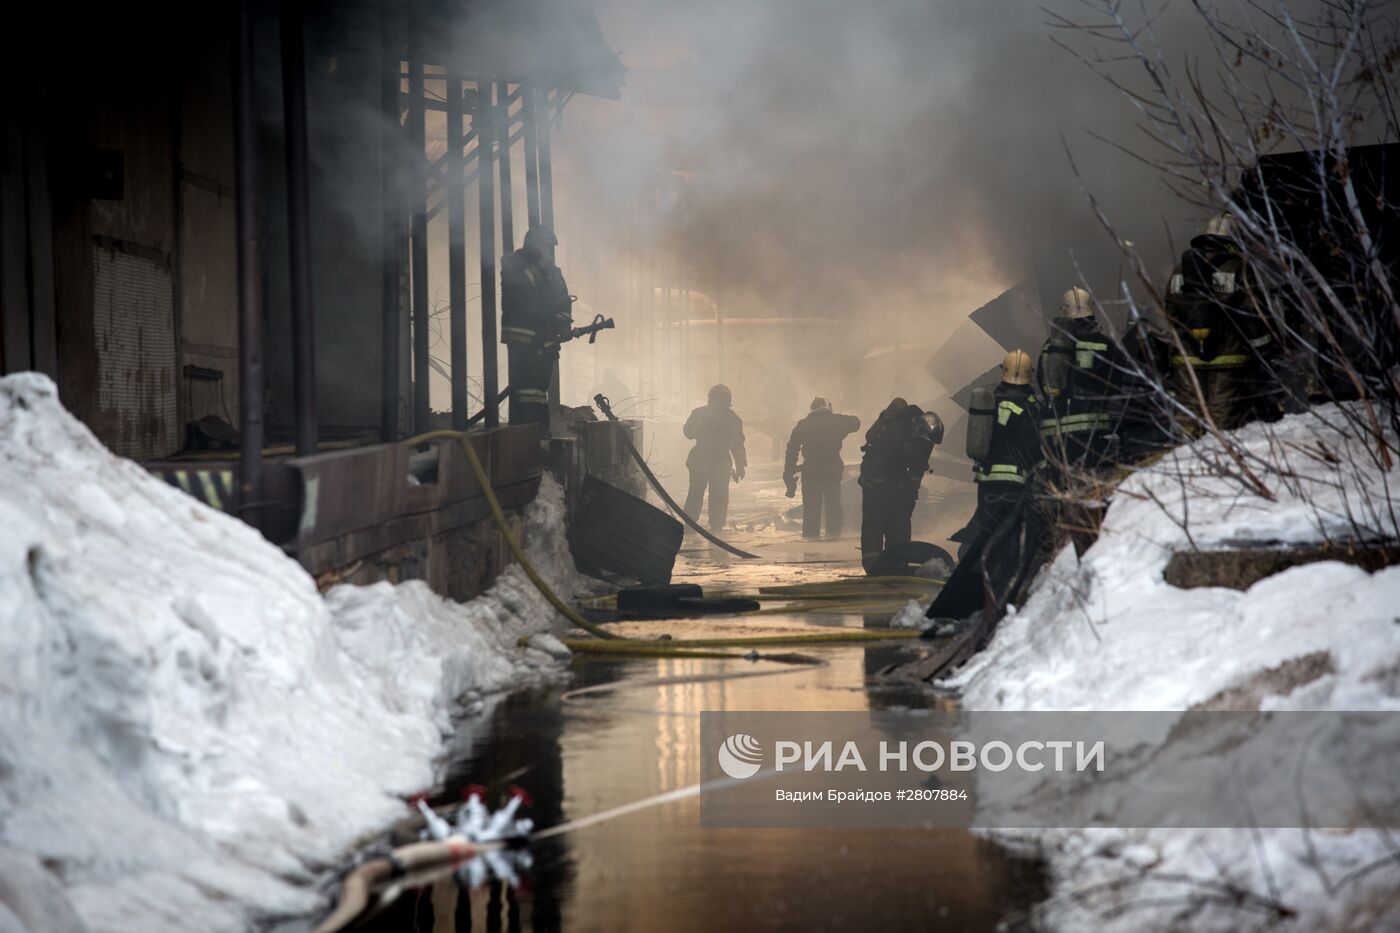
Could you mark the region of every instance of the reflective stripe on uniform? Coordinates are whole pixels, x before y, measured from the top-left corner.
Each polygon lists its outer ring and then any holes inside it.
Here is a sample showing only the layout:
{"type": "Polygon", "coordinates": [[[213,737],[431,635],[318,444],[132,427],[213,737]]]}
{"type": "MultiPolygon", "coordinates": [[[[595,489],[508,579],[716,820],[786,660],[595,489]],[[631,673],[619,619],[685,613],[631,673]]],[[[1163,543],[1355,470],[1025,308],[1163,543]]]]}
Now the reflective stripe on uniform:
{"type": "Polygon", "coordinates": [[[1008,424],[1012,414],[1019,415],[1024,414],[1024,408],[1009,400],[1003,400],[999,403],[998,410],[998,421],[999,425],[1004,426],[1008,424]]]}
{"type": "Polygon", "coordinates": [[[1027,477],[1021,473],[1019,467],[1014,464],[992,464],[986,472],[975,473],[975,482],[1011,482],[1021,484],[1026,483],[1027,477]]]}
{"type": "Polygon", "coordinates": [[[1095,352],[1106,352],[1108,348],[1107,344],[1101,342],[1077,341],[1075,345],[1075,366],[1080,369],[1092,369],[1095,357],[1095,352]]]}
{"type": "Polygon", "coordinates": [[[1111,420],[1108,414],[1103,412],[1088,412],[1061,417],[1060,419],[1050,418],[1042,420],[1042,434],[1048,435],[1060,432],[1075,432],[1100,429],[1108,429],[1111,425],[1111,420]]]}
{"type": "Polygon", "coordinates": [[[1272,338],[1270,335],[1266,335],[1248,341],[1249,346],[1254,349],[1259,349],[1271,342],[1272,338]]]}
{"type": "Polygon", "coordinates": [[[1212,278],[1212,286],[1215,292],[1219,294],[1232,294],[1236,289],[1236,277],[1235,273],[1218,271],[1213,273],[1212,278]]]}
{"type": "Polygon", "coordinates": [[[523,402],[548,402],[548,394],[547,390],[542,390],[529,388],[511,389],[510,398],[513,400],[523,402]]]}
{"type": "Polygon", "coordinates": [[[1176,366],[1187,365],[1197,369],[1224,368],[1231,368],[1243,366],[1249,363],[1253,357],[1243,354],[1225,354],[1206,361],[1196,357],[1182,357],[1178,355],[1171,356],[1171,363],[1176,366]]]}
{"type": "Polygon", "coordinates": [[[534,340],[536,333],[533,329],[516,326],[506,326],[501,328],[501,338],[503,342],[511,343],[518,342],[530,342],[534,340]]]}

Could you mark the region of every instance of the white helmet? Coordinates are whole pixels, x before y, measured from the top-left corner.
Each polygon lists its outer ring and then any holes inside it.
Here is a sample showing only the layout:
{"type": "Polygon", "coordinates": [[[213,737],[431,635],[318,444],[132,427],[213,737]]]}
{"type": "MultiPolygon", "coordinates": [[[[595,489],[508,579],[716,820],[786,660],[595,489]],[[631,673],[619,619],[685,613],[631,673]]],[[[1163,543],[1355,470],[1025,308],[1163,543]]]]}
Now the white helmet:
{"type": "Polygon", "coordinates": [[[1018,349],[1008,354],[1005,358],[1002,365],[1002,382],[1014,385],[1029,385],[1032,378],[1033,366],[1030,356],[1025,351],[1018,349]]]}
{"type": "Polygon", "coordinates": [[[1089,291],[1081,287],[1074,287],[1064,293],[1059,303],[1059,316],[1071,319],[1093,318],[1097,309],[1097,303],[1089,291]]]}

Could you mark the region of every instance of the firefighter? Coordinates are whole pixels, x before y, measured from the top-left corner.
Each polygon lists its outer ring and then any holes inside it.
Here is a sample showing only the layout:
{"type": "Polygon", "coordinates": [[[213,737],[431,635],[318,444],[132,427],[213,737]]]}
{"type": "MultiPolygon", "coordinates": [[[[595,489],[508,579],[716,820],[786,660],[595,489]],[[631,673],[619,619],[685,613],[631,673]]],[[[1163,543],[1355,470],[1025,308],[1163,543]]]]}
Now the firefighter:
{"type": "Polygon", "coordinates": [[[841,448],[846,437],[860,428],[859,417],[834,413],[830,401],[818,396],[811,403],[808,416],[799,421],[792,431],[787,443],[784,474],[788,497],[794,497],[797,485],[797,475],[800,471],[803,506],[803,537],[810,540],[820,538],[822,522],[825,515],[827,538],[838,538],[842,529],[841,484],[845,467],[841,458],[841,448]],[[801,454],[802,464],[797,463],[801,454]]]}
{"type": "Polygon", "coordinates": [[[1025,502],[1035,471],[1043,463],[1040,405],[1032,386],[1033,366],[1028,354],[1018,349],[1007,355],[1002,363],[1002,377],[992,396],[992,405],[985,410],[974,410],[969,420],[969,453],[974,455],[974,479],[977,485],[978,501],[972,522],[957,536],[965,548],[979,536],[991,533],[1025,502]],[[986,435],[987,439],[978,449],[976,438],[986,435]]]}
{"type": "Polygon", "coordinates": [[[1000,610],[1015,596],[1039,562],[1049,534],[1034,500],[1034,485],[1043,460],[1040,407],[1032,388],[1033,368],[1030,356],[1018,348],[1003,360],[1001,380],[994,390],[979,386],[973,391],[969,407],[967,453],[973,461],[979,499],[972,521],[953,538],[961,542],[958,565],[927,611],[927,617],[960,620],[982,611],[989,601],[1000,610]]]}
{"type": "Polygon", "coordinates": [[[1134,315],[1124,333],[1121,342],[1125,366],[1117,385],[1121,399],[1121,413],[1116,429],[1119,439],[1119,462],[1131,464],[1174,444],[1171,412],[1162,403],[1159,387],[1165,385],[1165,376],[1170,370],[1170,358],[1173,352],[1170,339],[1157,331],[1143,317],[1134,315]]]}
{"type": "MultiPolygon", "coordinates": [[[[1238,427],[1260,415],[1276,415],[1278,408],[1264,360],[1273,341],[1265,320],[1253,303],[1248,268],[1234,233],[1234,218],[1228,213],[1210,219],[1203,234],[1194,238],[1171,277],[1165,304],[1166,315],[1182,346],[1171,354],[1176,398],[1199,418],[1208,416],[1218,429],[1227,430],[1238,427]]],[[[1201,426],[1193,424],[1187,430],[1197,435],[1201,426]]]]}
{"type": "Polygon", "coordinates": [[[717,534],[723,529],[727,516],[730,480],[738,481],[744,479],[747,463],[742,419],[732,410],[732,393],[726,385],[718,384],[709,389],[707,404],[693,410],[683,427],[684,437],[696,441],[685,462],[689,471],[689,488],[685,504],[686,513],[696,519],[707,491],[709,526],[717,534]]]}
{"type": "Polygon", "coordinates": [[[1101,330],[1097,318],[1098,304],[1088,290],[1075,286],[1062,295],[1058,315],[1052,323],[1052,334],[1043,346],[1037,366],[1046,413],[1041,425],[1047,447],[1063,465],[1093,469],[1103,462],[1116,438],[1113,412],[1119,401],[1118,384],[1125,369],[1108,337],[1101,330]]]}
{"type": "Polygon", "coordinates": [[[901,398],[895,398],[881,413],[866,435],[859,477],[862,494],[861,548],[863,565],[867,573],[873,575],[887,572],[906,563],[902,550],[912,541],[912,517],[922,479],[928,468],[933,448],[942,441],[943,425],[937,415],[923,410],[901,398]]]}
{"type": "Polygon", "coordinates": [[[502,313],[501,340],[507,345],[510,394],[510,423],[515,424],[541,424],[547,432],[549,424],[549,388],[558,361],[560,344],[569,338],[572,328],[572,302],[563,275],[555,264],[556,236],[545,226],[533,226],[526,234],[521,248],[506,256],[502,263],[502,313]]]}

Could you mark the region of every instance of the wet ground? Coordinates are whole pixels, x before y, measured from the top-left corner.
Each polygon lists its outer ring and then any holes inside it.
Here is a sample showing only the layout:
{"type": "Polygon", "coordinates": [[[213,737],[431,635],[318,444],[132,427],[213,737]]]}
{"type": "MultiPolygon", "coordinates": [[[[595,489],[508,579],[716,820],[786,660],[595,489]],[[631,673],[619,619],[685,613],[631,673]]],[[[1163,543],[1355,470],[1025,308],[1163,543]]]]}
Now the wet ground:
{"type": "MultiPolygon", "coordinates": [[[[964,831],[714,829],[699,826],[699,799],[692,797],[637,812],[535,844],[527,889],[517,894],[493,884],[468,893],[450,881],[407,893],[363,930],[698,930],[763,928],[814,930],[918,929],[987,930],[1018,916],[1042,891],[1038,868],[964,831]]],[[[910,649],[898,644],[815,648],[824,665],[796,667],[735,659],[575,660],[567,685],[513,695],[494,707],[488,723],[453,764],[448,798],[463,784],[520,785],[534,797],[531,815],[542,828],[696,783],[700,775],[699,714],[705,710],[847,710],[888,709],[944,702],[914,687],[881,685],[873,676],[910,649]],[[774,676],[725,680],[696,678],[766,669],[774,676]],[[616,689],[565,696],[582,687],[605,684],[616,689]]],[[[782,527],[744,527],[772,516],[782,489],[760,480],[749,501],[736,502],[736,543],[762,551],[763,561],[739,561],[688,539],[675,579],[734,588],[831,579],[860,573],[855,540],[803,543],[782,527]]],[[[867,615],[830,613],[765,616],[764,623],[885,627],[888,612],[867,615]]],[[[647,623],[684,638],[691,622],[647,623]]],[[[742,635],[743,620],[707,622],[706,628],[729,626],[742,635]]]]}

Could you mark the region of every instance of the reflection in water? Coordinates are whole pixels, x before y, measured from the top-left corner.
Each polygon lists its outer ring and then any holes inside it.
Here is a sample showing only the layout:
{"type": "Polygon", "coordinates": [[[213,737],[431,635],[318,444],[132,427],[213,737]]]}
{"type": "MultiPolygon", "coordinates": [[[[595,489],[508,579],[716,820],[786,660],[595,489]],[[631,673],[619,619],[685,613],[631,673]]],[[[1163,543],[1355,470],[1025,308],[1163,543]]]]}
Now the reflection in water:
{"type": "MultiPolygon", "coordinates": [[[[516,897],[497,886],[461,895],[450,880],[402,899],[362,929],[435,931],[674,930],[746,929],[759,926],[813,930],[920,929],[987,930],[1008,914],[1032,904],[1044,889],[1037,868],[962,830],[707,829],[699,825],[699,799],[693,796],[535,843],[529,889],[516,897]]],[[[871,687],[868,682],[906,650],[893,644],[818,648],[824,667],[771,666],[775,677],[658,682],[764,669],[764,665],[727,659],[576,660],[569,689],[616,683],[617,689],[561,701],[562,688],[522,693],[498,703],[457,762],[446,799],[456,799],[467,782],[521,785],[535,798],[530,814],[540,829],[696,783],[700,777],[700,712],[707,710],[858,710],[929,706],[930,697],[912,687],[871,687]]],[[[735,544],[763,548],[766,560],[731,560],[722,551],[692,542],[681,555],[675,577],[714,588],[753,592],[760,585],[809,582],[861,575],[854,541],[801,542],[773,532],[766,537],[739,535],[735,544]]],[[[889,614],[858,615],[765,616],[763,622],[886,628],[889,614]]],[[[682,637],[703,625],[743,635],[744,619],[712,619],[656,626],[682,637]]],[[[768,511],[787,502],[777,479],[747,487],[768,511]]],[[[948,528],[960,527],[962,516],[949,514],[948,528]]]]}
{"type": "MultiPolygon", "coordinates": [[[[466,897],[450,881],[404,897],[366,929],[468,930],[643,929],[697,930],[759,926],[812,929],[926,928],[988,930],[1010,911],[1031,903],[1041,886],[1035,868],[966,832],[922,830],[710,829],[699,826],[699,799],[689,797],[538,843],[529,889],[517,898],[495,885],[466,897]]],[[[869,674],[892,662],[898,646],[823,649],[826,665],[770,677],[681,683],[651,681],[757,669],[749,662],[709,659],[608,662],[579,661],[572,687],[615,682],[619,689],[561,703],[556,691],[515,695],[494,710],[491,724],[458,767],[459,782],[493,780],[528,766],[514,781],[534,795],[532,814],[541,828],[697,782],[700,774],[700,711],[705,710],[866,710],[928,703],[920,694],[861,689],[869,674]]]]}

